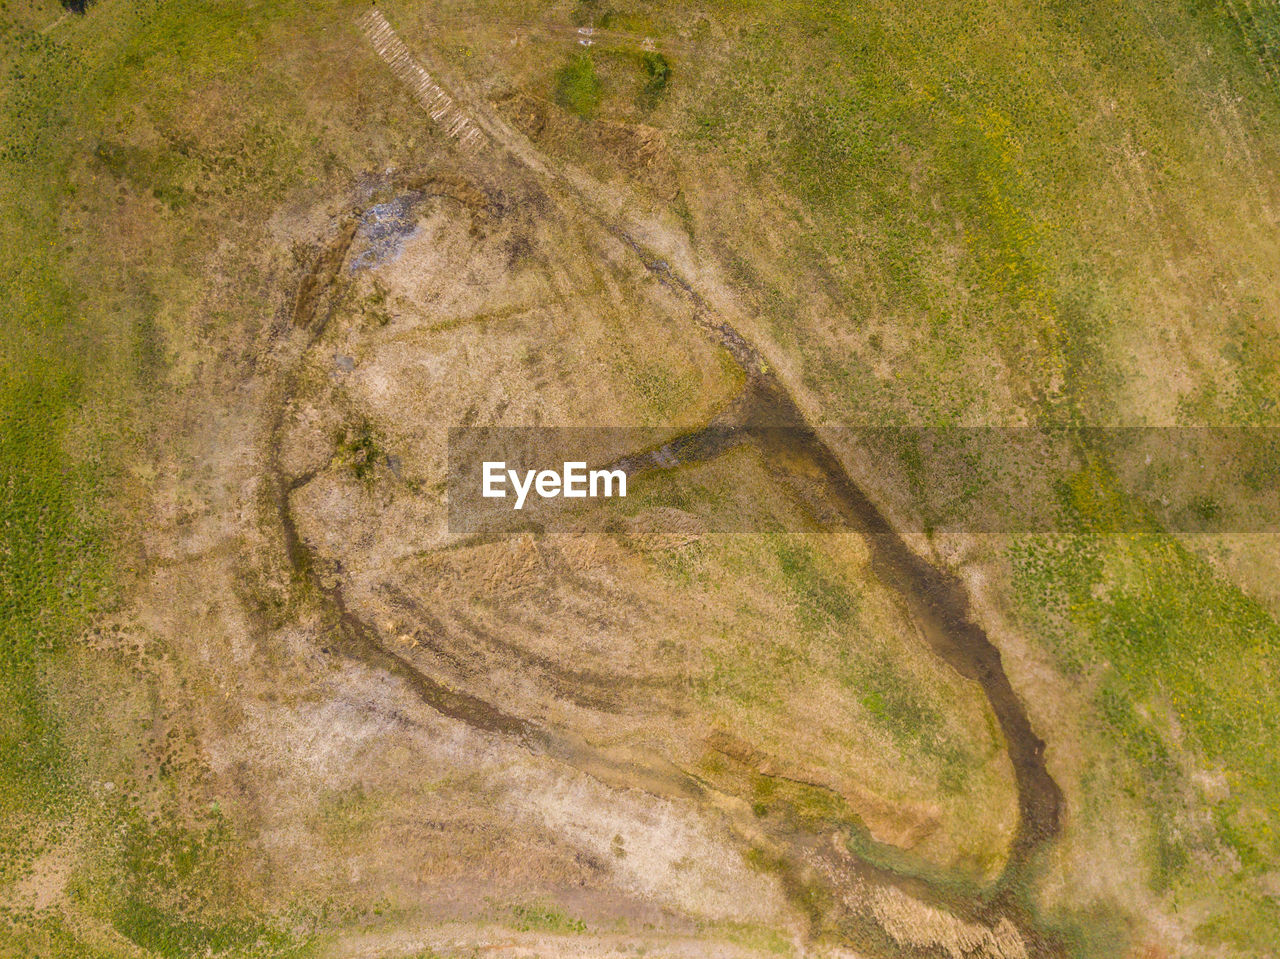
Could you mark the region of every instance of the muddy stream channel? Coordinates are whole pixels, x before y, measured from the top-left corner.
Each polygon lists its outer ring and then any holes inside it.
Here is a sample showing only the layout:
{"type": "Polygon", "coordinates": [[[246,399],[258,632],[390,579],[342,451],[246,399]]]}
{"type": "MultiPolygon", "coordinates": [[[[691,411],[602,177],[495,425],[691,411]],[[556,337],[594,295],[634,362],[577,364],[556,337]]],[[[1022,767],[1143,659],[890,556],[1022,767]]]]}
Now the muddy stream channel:
{"type": "MultiPolygon", "coordinates": [[[[980,685],[998,722],[1015,776],[1019,817],[1005,867],[996,881],[976,892],[962,883],[902,874],[844,851],[833,852],[828,837],[790,833],[757,820],[744,803],[723,794],[653,751],[603,749],[569,731],[543,727],[472,694],[445,685],[381,642],[377,630],[348,604],[341,577],[320,576],[324,562],[299,534],[291,500],[316,474],[288,475],[279,458],[286,414],[296,394],[301,362],[320,338],[338,299],[329,289],[347,269],[359,211],[322,250],[300,284],[294,317],[293,365],[284,374],[269,428],[270,458],[277,516],[290,566],[330,610],[334,634],[327,642],[342,652],[401,678],[432,709],[485,733],[512,738],[531,751],[557,759],[615,788],[639,788],[666,799],[689,801],[718,812],[737,837],[769,858],[789,895],[810,918],[813,934],[834,934],[872,955],[942,955],[940,945],[921,949],[903,945],[880,927],[868,910],[837,904],[834,924],[830,912],[843,887],[890,886],[927,905],[989,927],[1006,918],[1015,925],[1030,956],[1060,956],[1062,945],[1035,925],[1022,897],[1037,854],[1058,835],[1063,795],[1044,764],[1044,748],[1002,666],[1001,654],[971,615],[967,592],[958,578],[917,555],[853,479],[832,449],[811,426],[781,381],[764,364],[755,348],[717,314],[666,262],[654,257],[623,227],[591,209],[591,217],[634,252],[649,273],[692,304],[700,326],[730,354],[744,376],[744,390],[711,423],[652,450],[634,452],[615,464],[636,475],[706,461],[749,443],[778,477],[801,476],[814,516],[826,517],[826,526],[859,532],[868,543],[873,574],[900,597],[934,653],[958,674],[980,685]],[[814,907],[814,888],[825,890],[823,910],[814,907]],[[814,870],[815,861],[827,862],[829,868],[814,870]]],[[[450,196],[453,186],[417,185],[414,196],[450,196]]]]}

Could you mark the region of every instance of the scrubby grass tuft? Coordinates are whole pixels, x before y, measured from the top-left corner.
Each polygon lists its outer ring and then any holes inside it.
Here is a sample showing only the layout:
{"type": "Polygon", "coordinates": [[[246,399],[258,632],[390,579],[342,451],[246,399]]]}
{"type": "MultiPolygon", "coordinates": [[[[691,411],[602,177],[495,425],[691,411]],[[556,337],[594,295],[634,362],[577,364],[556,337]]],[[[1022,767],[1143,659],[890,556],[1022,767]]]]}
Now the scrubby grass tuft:
{"type": "Polygon", "coordinates": [[[665,56],[659,53],[651,51],[646,51],[641,56],[641,65],[647,78],[643,92],[649,99],[655,99],[666,90],[671,76],[671,67],[665,56]]]}
{"type": "Polygon", "coordinates": [[[574,918],[551,906],[536,904],[517,904],[511,907],[512,926],[521,931],[535,931],[557,933],[582,933],[586,931],[586,924],[582,920],[574,918]]]}

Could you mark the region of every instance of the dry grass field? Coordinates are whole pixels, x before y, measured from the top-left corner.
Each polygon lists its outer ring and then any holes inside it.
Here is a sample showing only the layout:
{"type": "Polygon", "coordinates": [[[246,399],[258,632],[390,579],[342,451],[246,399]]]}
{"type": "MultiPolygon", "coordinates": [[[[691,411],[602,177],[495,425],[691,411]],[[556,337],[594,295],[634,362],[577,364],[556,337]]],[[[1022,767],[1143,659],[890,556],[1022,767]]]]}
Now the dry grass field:
{"type": "MultiPolygon", "coordinates": [[[[909,521],[918,491],[937,483],[906,444],[863,445],[847,426],[1275,426],[1279,393],[1280,15],[1260,1],[870,4],[453,0],[361,2],[98,0],[80,14],[48,0],[0,2],[0,211],[0,956],[58,957],[447,956],[1268,957],[1280,926],[1280,591],[1273,533],[1196,535],[1115,519],[1142,513],[1103,454],[1050,479],[1063,521],[1051,532],[935,531],[909,521]],[[773,417],[788,437],[633,476],[627,499],[584,505],[562,522],[461,532],[448,521],[451,427],[646,427],[665,439],[773,417]]],[[[1275,488],[1274,449],[1240,472],[1255,489],[1275,488]]],[[[977,459],[964,494],[979,499],[997,478],[977,459]]]]}

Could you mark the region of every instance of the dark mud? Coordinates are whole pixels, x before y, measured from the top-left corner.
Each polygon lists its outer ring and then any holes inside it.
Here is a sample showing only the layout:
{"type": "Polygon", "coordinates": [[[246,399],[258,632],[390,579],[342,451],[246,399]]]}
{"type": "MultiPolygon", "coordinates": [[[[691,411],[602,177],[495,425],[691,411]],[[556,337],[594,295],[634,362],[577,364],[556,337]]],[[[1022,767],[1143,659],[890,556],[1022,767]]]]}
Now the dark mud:
{"type": "Polygon", "coordinates": [[[1003,871],[990,895],[968,903],[922,879],[907,880],[888,870],[873,870],[882,881],[892,882],[925,902],[944,904],[953,911],[990,921],[1005,916],[1017,925],[1033,955],[1059,955],[1062,945],[1037,929],[1019,897],[1035,865],[1036,855],[1060,833],[1064,798],[1044,759],[1045,743],[1034,731],[1024,706],[1007,677],[1000,653],[981,626],[973,621],[967,590],[956,576],[929,563],[910,548],[879,508],[856,483],[832,448],[812,428],[788,391],[768,368],[752,345],[729,324],[717,318],[704,299],[664,261],[652,257],[629,234],[610,223],[606,226],[636,252],[649,272],[694,303],[700,325],[726,349],[747,378],[743,392],[713,422],[651,450],[622,459],[615,464],[632,474],[706,461],[746,444],[756,447],[767,467],[784,479],[805,478],[790,485],[809,505],[813,518],[829,528],[852,529],[863,535],[870,549],[872,573],[903,600],[932,650],[960,675],[981,685],[1000,726],[1015,776],[1019,811],[1018,824],[1003,871]]]}

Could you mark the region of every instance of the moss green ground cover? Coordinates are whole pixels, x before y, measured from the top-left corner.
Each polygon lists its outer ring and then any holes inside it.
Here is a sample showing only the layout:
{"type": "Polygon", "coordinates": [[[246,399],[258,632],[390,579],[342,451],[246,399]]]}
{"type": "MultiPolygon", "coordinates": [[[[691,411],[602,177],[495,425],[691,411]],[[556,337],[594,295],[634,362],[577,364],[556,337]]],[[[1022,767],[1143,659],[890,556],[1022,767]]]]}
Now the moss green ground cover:
{"type": "MultiPolygon", "coordinates": [[[[0,879],[9,891],[34,859],[73,839],[83,858],[68,880],[69,894],[91,926],[99,924],[157,956],[297,954],[301,941],[280,916],[259,916],[237,886],[235,844],[219,814],[154,820],[127,779],[106,799],[89,777],[94,769],[138,761],[132,742],[117,743],[114,757],[84,752],[84,735],[61,720],[53,690],[66,683],[89,684],[119,704],[134,699],[133,677],[78,675],[76,639],[96,613],[107,611],[128,582],[132,529],[117,500],[128,459],[144,447],[147,404],[162,394],[174,345],[183,331],[162,329],[163,301],[191,302],[202,286],[201,266],[221,234],[233,236],[278,204],[288,190],[313,185],[345,163],[349,142],[307,115],[307,88],[295,73],[306,52],[283,56],[282,38],[312,28],[311,44],[335,23],[349,29],[350,14],[339,6],[320,13],[306,4],[204,3],[104,0],[82,17],[67,16],[57,3],[10,2],[0,6],[0,407],[0,879]]],[[[0,955],[117,955],[104,936],[69,927],[62,916],[15,907],[0,915],[0,955]]]]}
{"type": "MultiPolygon", "coordinates": [[[[1241,20],[1227,6],[1132,3],[1101,5],[940,4],[926,10],[881,3],[838,11],[824,5],[789,4],[786,28],[746,13],[741,41],[690,128],[711,153],[728,150],[763,185],[773,181],[800,199],[812,219],[799,244],[842,265],[827,271],[843,288],[848,330],[889,327],[881,338],[907,343],[890,384],[871,370],[882,345],[870,337],[850,356],[807,334],[801,304],[780,284],[762,298],[780,341],[795,345],[834,418],[998,421],[1009,412],[978,365],[997,355],[1019,381],[1010,396],[1039,421],[1169,421],[1221,423],[1272,422],[1280,383],[1270,306],[1277,292],[1264,264],[1271,243],[1266,213],[1232,208],[1277,161],[1280,95],[1251,54],[1274,27],[1274,14],[1241,20]],[[1143,395],[1166,389],[1167,368],[1124,363],[1136,336],[1158,336],[1164,322],[1218,348],[1228,362],[1211,369],[1192,349],[1179,355],[1195,382],[1174,409],[1155,414],[1143,395]],[[1212,125],[1227,101],[1237,104],[1244,122],[1226,133],[1212,125]],[[1155,298],[1148,285],[1176,289],[1183,305],[1155,298]],[[1244,298],[1220,292],[1222,275],[1250,291],[1244,298]],[[1166,256],[1179,264],[1172,276],[1155,265],[1166,256]]],[[[1280,705],[1274,686],[1280,628],[1271,616],[1168,535],[1117,537],[1083,534],[1019,544],[1011,552],[1017,601],[1069,675],[1103,675],[1092,698],[1097,752],[1124,760],[1097,763],[1093,815],[1103,816],[1113,789],[1135,796],[1147,809],[1146,882],[1173,902],[1209,893],[1217,903],[1194,927],[1197,940],[1263,950],[1280,917],[1259,881],[1277,862],[1280,705]],[[1222,773],[1230,787],[1215,802],[1202,800],[1189,780],[1196,766],[1222,773]],[[1204,801],[1213,824],[1192,825],[1186,806],[1204,801]]],[[[1115,948],[1090,937],[1075,929],[1081,949],[1115,948]]]]}
{"type": "Polygon", "coordinates": [[[1217,880],[1230,890],[1230,897],[1196,929],[1203,941],[1224,940],[1246,949],[1265,948],[1280,916],[1275,899],[1264,894],[1258,880],[1273,869],[1280,849],[1275,819],[1280,811],[1280,700],[1274,695],[1280,651],[1280,626],[1266,610],[1218,577],[1179,541],[1164,534],[1102,535],[1082,533],[1061,537],[1028,539],[1012,549],[1015,585],[1025,604],[1025,615],[1052,648],[1063,673],[1096,684],[1089,736],[1099,758],[1090,763],[1097,777],[1095,814],[1102,815],[1108,795],[1122,793],[1147,803],[1152,812],[1144,840],[1149,854],[1146,881],[1154,890],[1194,894],[1217,880]],[[1187,803],[1199,801],[1185,757],[1189,748],[1200,764],[1223,777],[1225,787],[1207,805],[1213,819],[1197,824],[1188,820],[1187,803]],[[1100,757],[1117,752],[1128,761],[1113,765],[1100,757]]]}

